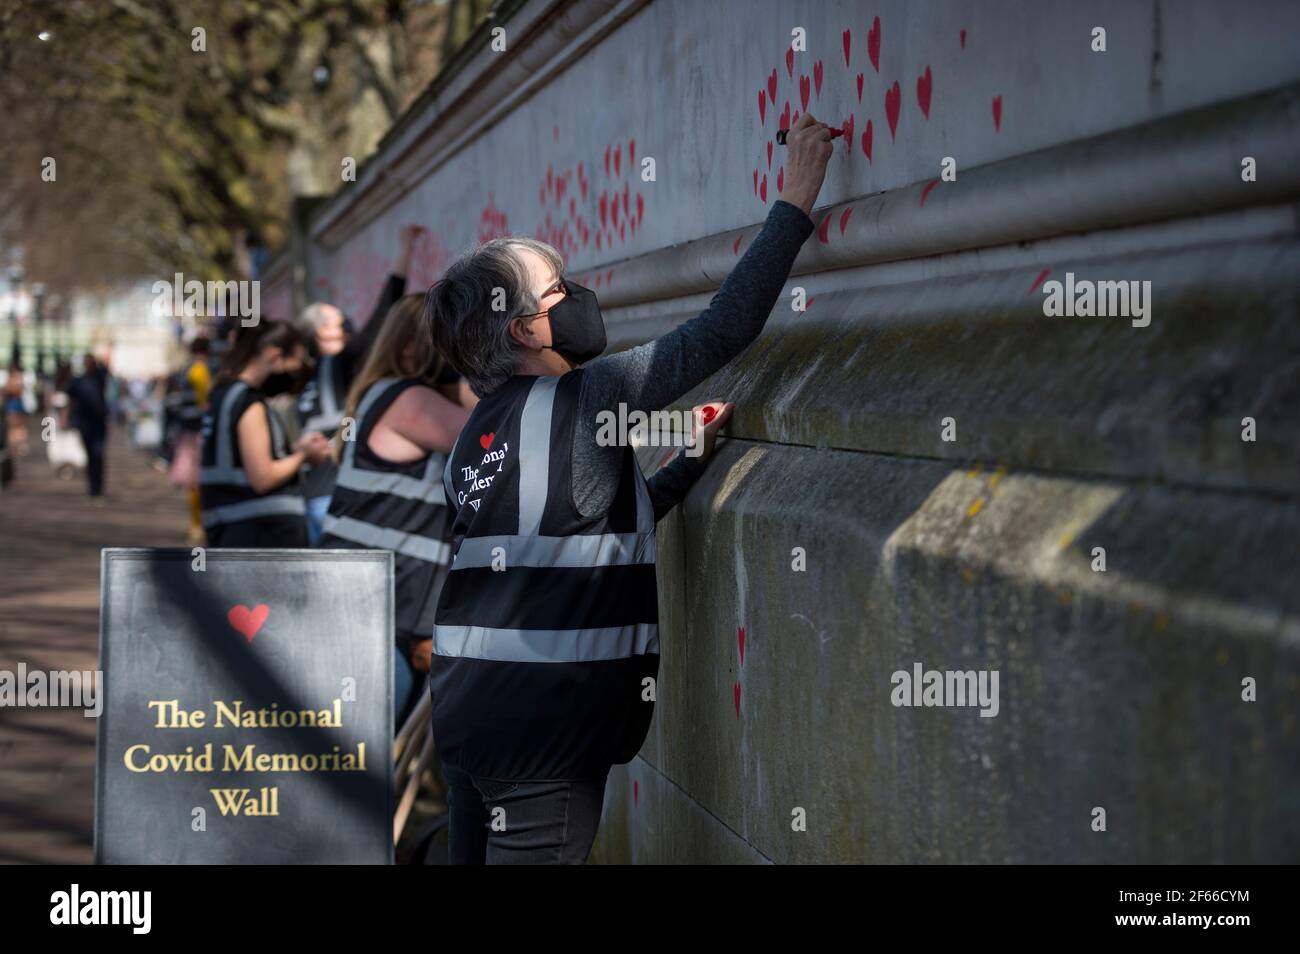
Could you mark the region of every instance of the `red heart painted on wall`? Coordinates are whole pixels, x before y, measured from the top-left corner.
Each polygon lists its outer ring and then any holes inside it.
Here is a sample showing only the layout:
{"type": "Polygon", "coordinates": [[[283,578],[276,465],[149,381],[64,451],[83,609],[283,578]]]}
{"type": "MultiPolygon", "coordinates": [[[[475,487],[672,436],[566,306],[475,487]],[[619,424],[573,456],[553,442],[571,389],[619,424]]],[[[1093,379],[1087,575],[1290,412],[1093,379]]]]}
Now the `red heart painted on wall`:
{"type": "Polygon", "coordinates": [[[788,47],[785,56],[785,60],[787,67],[788,78],[793,78],[793,70],[794,52],[792,47],[788,47]]]}
{"type": "Polygon", "coordinates": [[[767,144],[767,163],[769,170],[771,164],[773,149],[773,144],[770,139],[767,144]]]}
{"type": "Polygon", "coordinates": [[[739,682],[735,682],[733,689],[734,701],[736,716],[739,719],[740,712],[741,686],[739,682]]]}
{"type": "Polygon", "coordinates": [[[872,26],[868,34],[868,50],[869,58],[876,72],[879,73],[880,69],[879,64],[879,58],[881,46],[881,24],[878,16],[874,18],[872,26]]]}
{"type": "Polygon", "coordinates": [[[788,101],[786,101],[779,121],[779,128],[788,130],[790,127],[790,105],[788,101]]]}
{"type": "Polygon", "coordinates": [[[765,125],[766,99],[765,91],[760,90],[758,94],[758,105],[760,116],[760,123],[765,125]]]}
{"type": "Polygon", "coordinates": [[[931,68],[927,66],[923,75],[917,78],[917,99],[924,116],[928,119],[931,104],[932,82],[931,68]]]}
{"type": "Polygon", "coordinates": [[[479,443],[483,449],[487,449],[491,444],[495,435],[494,431],[479,436],[479,443]]]}
{"type": "Polygon", "coordinates": [[[768,98],[774,106],[776,93],[778,76],[776,68],[773,69],[767,80],[767,88],[768,98]]]}
{"type": "MultiPolygon", "coordinates": [[[[819,59],[814,65],[813,73],[815,90],[819,99],[823,83],[823,63],[819,59]]],[[[806,112],[806,103],[804,108],[806,112]]]]}
{"type": "Polygon", "coordinates": [[[858,101],[861,102],[864,82],[864,74],[858,72],[856,79],[858,101]]]}
{"type": "Polygon", "coordinates": [[[761,180],[759,192],[762,201],[766,203],[767,197],[767,177],[765,173],[761,180]]]}
{"type": "Polygon", "coordinates": [[[783,166],[778,171],[777,183],[778,193],[783,192],[783,166]]]}
{"type": "Polygon", "coordinates": [[[861,147],[870,162],[872,159],[873,133],[873,124],[872,120],[868,119],[865,129],[861,138],[861,147]]]}
{"type": "Polygon", "coordinates": [[[895,139],[901,104],[901,91],[899,81],[895,82],[885,95],[885,110],[891,133],[891,140],[895,139]]]}
{"type": "Polygon", "coordinates": [[[850,59],[851,34],[849,30],[844,30],[842,33],[842,40],[843,50],[846,67],[849,65],[850,59]]]}
{"type": "Polygon", "coordinates": [[[228,611],[227,617],[229,624],[246,638],[247,642],[251,643],[255,636],[259,632],[269,615],[269,606],[265,604],[259,604],[251,609],[239,603],[228,611]]]}
{"type": "Polygon", "coordinates": [[[1002,95],[993,97],[992,104],[992,112],[996,131],[1000,131],[1000,126],[1002,115],[1002,95]]]}
{"type": "Polygon", "coordinates": [[[853,207],[849,205],[841,214],[839,222],[840,231],[842,236],[844,235],[846,228],[847,222],[853,211],[853,207]]]}
{"type": "Polygon", "coordinates": [[[803,111],[807,112],[807,105],[810,97],[811,85],[809,77],[805,75],[801,75],[799,82],[800,97],[803,111]]]}

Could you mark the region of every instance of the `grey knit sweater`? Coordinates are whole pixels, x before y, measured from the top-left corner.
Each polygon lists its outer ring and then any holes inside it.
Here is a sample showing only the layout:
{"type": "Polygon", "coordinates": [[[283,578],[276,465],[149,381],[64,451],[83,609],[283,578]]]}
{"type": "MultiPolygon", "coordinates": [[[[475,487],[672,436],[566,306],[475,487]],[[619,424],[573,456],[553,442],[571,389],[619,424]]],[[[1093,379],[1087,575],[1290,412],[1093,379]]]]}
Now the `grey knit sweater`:
{"type": "MultiPolygon", "coordinates": [[[[660,411],[726,365],[758,337],[781,292],[801,246],[816,227],[808,216],[795,206],[780,199],[773,204],[763,228],[702,313],[659,338],[622,352],[604,356],[585,365],[579,395],[579,413],[572,451],[572,469],[575,504],[584,516],[595,516],[611,506],[619,482],[622,448],[597,444],[598,413],[604,409],[617,413],[620,402],[630,411],[660,411]]],[[[647,481],[657,521],[677,504],[704,470],[707,462],[704,457],[691,457],[680,451],[647,481]]]]}

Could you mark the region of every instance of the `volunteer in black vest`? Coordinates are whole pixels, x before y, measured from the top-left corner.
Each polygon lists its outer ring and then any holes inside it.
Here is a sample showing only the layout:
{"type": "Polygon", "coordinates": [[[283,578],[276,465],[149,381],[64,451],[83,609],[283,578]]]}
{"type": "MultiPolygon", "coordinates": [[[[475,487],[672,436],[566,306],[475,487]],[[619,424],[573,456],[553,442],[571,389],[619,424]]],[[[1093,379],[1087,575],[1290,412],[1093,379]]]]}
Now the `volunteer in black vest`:
{"type": "Polygon", "coordinates": [[[654,525],[697,480],[732,405],[697,406],[698,441],[645,480],[625,434],[612,442],[600,423],[602,415],[662,410],[731,361],[757,337],[782,291],[795,257],[814,227],[809,217],[832,149],[829,129],[805,113],[789,132],[783,196],[773,204],[763,228],[703,313],[655,341],[604,358],[605,328],[594,293],[563,277],[563,260],[551,246],[525,238],[491,240],[456,262],[429,291],[427,305],[435,341],[480,398],[450,456],[443,486],[454,507],[453,560],[436,609],[431,661],[432,727],[450,789],[450,850],[453,863],[582,863],[598,828],[608,770],[635,757],[649,728],[659,656],[654,525]]]}
{"type": "Polygon", "coordinates": [[[409,709],[417,673],[428,672],[434,607],[450,558],[450,515],[441,481],[447,456],[470,411],[460,404],[457,384],[437,384],[445,375],[444,362],[435,350],[425,319],[423,295],[408,295],[393,306],[349,393],[335,452],[339,470],[318,547],[388,549],[394,551],[395,635],[395,723],[399,728],[409,709]]]}
{"type": "Polygon", "coordinates": [[[301,368],[306,352],[306,340],[291,322],[263,320],[250,327],[240,327],[218,373],[203,422],[202,464],[199,479],[203,523],[209,547],[303,547],[307,546],[304,503],[298,475],[304,464],[325,461],[331,453],[328,443],[320,433],[304,434],[293,448],[288,447],[284,425],[265,399],[293,387],[294,373],[301,368]]]}
{"type": "MultiPolygon", "coordinates": [[[[407,275],[416,242],[427,235],[427,230],[414,224],[401,228],[399,257],[381,292],[370,319],[359,332],[352,333],[350,321],[338,307],[327,303],[314,303],[302,311],[301,320],[313,329],[316,358],[315,372],[298,398],[299,421],[303,432],[319,431],[331,440],[335,437],[353,381],[392,307],[406,293],[407,275]]],[[[310,466],[304,474],[304,494],[307,500],[307,520],[309,541],[314,544],[320,535],[337,472],[337,464],[332,457],[323,463],[310,466]]],[[[439,384],[454,383],[459,377],[447,368],[439,384]]]]}

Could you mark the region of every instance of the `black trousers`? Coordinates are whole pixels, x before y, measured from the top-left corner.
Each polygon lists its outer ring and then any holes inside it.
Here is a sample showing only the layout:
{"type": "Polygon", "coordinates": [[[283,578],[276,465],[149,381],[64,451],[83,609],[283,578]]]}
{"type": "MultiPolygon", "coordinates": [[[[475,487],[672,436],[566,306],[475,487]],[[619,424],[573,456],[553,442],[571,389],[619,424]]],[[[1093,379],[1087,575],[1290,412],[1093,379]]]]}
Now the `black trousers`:
{"type": "Polygon", "coordinates": [[[100,430],[78,429],[87,454],[87,474],[89,493],[91,497],[103,495],[106,431],[100,430]]]}
{"type": "Polygon", "coordinates": [[[208,546],[215,548],[304,548],[308,547],[305,521],[300,517],[274,516],[239,521],[206,528],[208,546]]]}
{"type": "Polygon", "coordinates": [[[443,771],[449,787],[449,858],[450,864],[585,864],[599,826],[608,771],[596,779],[513,782],[476,778],[444,762],[443,771]]]}

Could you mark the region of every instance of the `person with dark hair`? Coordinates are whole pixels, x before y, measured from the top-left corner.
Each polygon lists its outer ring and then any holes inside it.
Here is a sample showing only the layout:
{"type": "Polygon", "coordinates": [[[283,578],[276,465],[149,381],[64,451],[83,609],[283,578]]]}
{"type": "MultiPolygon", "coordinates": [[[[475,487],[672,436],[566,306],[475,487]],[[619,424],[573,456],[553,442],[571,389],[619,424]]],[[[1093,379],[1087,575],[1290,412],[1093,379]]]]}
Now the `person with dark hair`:
{"type": "MultiPolygon", "coordinates": [[[[314,374],[298,398],[298,413],[303,431],[317,430],[332,439],[340,425],[345,397],[394,304],[406,293],[407,275],[416,240],[427,231],[416,225],[408,225],[401,228],[399,259],[387,280],[369,320],[359,332],[353,332],[350,321],[337,306],[321,302],[312,304],[303,310],[299,320],[312,329],[317,362],[314,374]]],[[[304,481],[309,539],[314,543],[320,535],[337,472],[337,464],[331,459],[306,471],[304,481]]],[[[457,375],[448,368],[439,384],[457,381],[457,375]]]]}
{"type": "Polygon", "coordinates": [[[307,341],[291,322],[264,321],[240,329],[226,354],[211,394],[202,427],[202,463],[199,480],[203,524],[210,547],[306,547],[307,541],[299,473],[304,464],[325,461],[331,452],[327,440],[318,432],[304,434],[290,450],[280,418],[267,402],[267,397],[292,386],[294,373],[303,365],[307,341]]]}
{"type": "Polygon", "coordinates": [[[83,359],[83,374],[73,379],[68,386],[67,392],[70,403],[67,416],[70,425],[79,432],[87,455],[87,474],[89,495],[96,506],[104,506],[105,445],[110,414],[105,392],[108,369],[87,352],[83,359]]]}
{"type": "Polygon", "coordinates": [[[444,470],[444,489],[454,508],[453,559],[436,608],[431,663],[432,728],[450,787],[450,852],[453,863],[582,863],[595,839],[609,770],[634,758],[649,727],[659,658],[654,523],[679,502],[702,471],[733,405],[721,402],[693,408],[699,454],[678,453],[647,482],[628,439],[605,441],[598,421],[621,406],[645,414],[661,410],[717,372],[758,337],[814,224],[809,218],[831,153],[831,130],[805,113],[789,132],[783,196],[773,204],[764,226],[703,313],[654,341],[603,358],[607,333],[595,294],[563,276],[563,261],[556,249],[527,238],[492,239],[452,265],[426,296],[435,342],[480,397],[444,470]],[[488,824],[499,807],[509,821],[504,827],[488,824]]]}
{"type": "Polygon", "coordinates": [[[393,549],[396,613],[394,724],[400,726],[410,709],[417,673],[428,673],[433,611],[450,556],[449,539],[450,519],[441,477],[447,456],[470,411],[460,404],[457,385],[443,383],[444,362],[435,350],[425,322],[423,295],[406,295],[394,305],[352,387],[346,403],[346,417],[357,422],[349,440],[337,439],[339,469],[323,531],[317,547],[393,549]]]}

